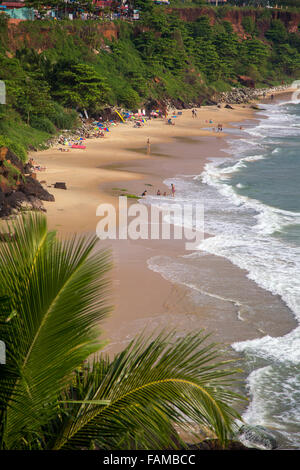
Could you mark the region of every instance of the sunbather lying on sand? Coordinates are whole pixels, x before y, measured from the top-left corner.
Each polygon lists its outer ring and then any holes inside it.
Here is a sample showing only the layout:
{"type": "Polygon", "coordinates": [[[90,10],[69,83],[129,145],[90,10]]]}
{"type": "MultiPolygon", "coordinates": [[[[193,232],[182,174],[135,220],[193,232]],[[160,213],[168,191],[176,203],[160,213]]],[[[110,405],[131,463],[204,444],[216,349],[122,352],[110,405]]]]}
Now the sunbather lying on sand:
{"type": "Polygon", "coordinates": [[[39,165],[35,165],[34,168],[35,171],[45,171],[46,169],[46,167],[43,167],[39,165]]]}

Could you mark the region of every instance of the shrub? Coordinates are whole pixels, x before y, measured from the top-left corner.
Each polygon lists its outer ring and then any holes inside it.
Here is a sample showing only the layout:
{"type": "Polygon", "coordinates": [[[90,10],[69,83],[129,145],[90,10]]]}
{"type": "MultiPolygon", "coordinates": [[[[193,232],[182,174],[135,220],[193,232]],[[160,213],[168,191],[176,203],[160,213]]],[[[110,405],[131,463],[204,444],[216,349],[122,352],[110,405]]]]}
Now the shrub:
{"type": "Polygon", "coordinates": [[[220,79],[211,84],[212,89],[219,92],[230,91],[231,87],[229,84],[224,81],[220,79]]]}
{"type": "Polygon", "coordinates": [[[117,93],[118,102],[123,104],[127,109],[131,109],[133,110],[137,108],[139,106],[140,102],[140,98],[137,92],[134,90],[128,84],[128,86],[118,90],[117,93]]]}
{"type": "Polygon", "coordinates": [[[7,147],[19,158],[24,162],[26,162],[27,158],[27,154],[25,149],[22,145],[11,140],[4,136],[0,135],[0,147],[7,147]]]}
{"type": "Polygon", "coordinates": [[[54,134],[56,133],[56,129],[54,125],[50,120],[50,119],[44,116],[33,116],[30,120],[30,124],[33,128],[46,132],[50,134],[54,134]]]}
{"type": "Polygon", "coordinates": [[[63,108],[62,106],[57,103],[54,102],[52,111],[49,115],[49,117],[56,127],[60,129],[72,129],[77,124],[78,116],[77,112],[75,110],[71,110],[63,108]]]}
{"type": "Polygon", "coordinates": [[[274,42],[279,43],[286,41],[287,37],[287,32],[284,24],[279,20],[273,20],[271,24],[271,28],[265,34],[266,38],[274,42]]]}
{"type": "Polygon", "coordinates": [[[253,35],[256,35],[258,31],[254,20],[253,18],[249,16],[245,16],[242,20],[242,25],[246,33],[253,35]]]}

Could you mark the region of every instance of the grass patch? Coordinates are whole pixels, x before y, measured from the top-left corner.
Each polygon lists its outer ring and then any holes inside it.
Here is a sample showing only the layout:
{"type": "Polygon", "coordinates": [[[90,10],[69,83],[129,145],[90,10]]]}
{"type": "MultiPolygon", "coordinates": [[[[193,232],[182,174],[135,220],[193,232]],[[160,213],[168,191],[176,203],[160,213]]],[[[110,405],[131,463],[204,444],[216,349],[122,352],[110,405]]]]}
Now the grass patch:
{"type": "Polygon", "coordinates": [[[33,128],[19,119],[13,111],[6,114],[5,119],[0,119],[0,134],[4,136],[4,146],[7,141],[7,146],[23,161],[27,161],[27,150],[33,148],[37,148],[41,149],[46,148],[45,142],[52,136],[46,132],[33,128]]]}

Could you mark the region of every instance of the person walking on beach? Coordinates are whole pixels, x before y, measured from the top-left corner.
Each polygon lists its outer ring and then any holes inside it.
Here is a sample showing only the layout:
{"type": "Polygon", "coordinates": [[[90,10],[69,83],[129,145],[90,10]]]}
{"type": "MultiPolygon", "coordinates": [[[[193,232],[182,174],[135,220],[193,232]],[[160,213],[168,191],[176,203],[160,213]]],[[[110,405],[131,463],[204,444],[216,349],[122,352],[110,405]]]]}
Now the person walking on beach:
{"type": "Polygon", "coordinates": [[[148,138],[147,141],[147,153],[149,156],[151,149],[150,138],[148,138]]]}
{"type": "Polygon", "coordinates": [[[192,109],[192,118],[195,118],[195,111],[196,110],[192,109]]]}
{"type": "Polygon", "coordinates": [[[174,184],[171,184],[171,191],[173,198],[175,195],[175,188],[174,184]]]}

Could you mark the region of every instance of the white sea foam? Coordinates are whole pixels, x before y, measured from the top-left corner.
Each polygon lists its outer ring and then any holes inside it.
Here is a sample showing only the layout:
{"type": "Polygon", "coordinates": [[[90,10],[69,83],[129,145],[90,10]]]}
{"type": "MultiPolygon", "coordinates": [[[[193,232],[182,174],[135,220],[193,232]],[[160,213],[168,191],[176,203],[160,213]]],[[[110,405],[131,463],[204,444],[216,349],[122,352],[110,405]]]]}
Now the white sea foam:
{"type": "Polygon", "coordinates": [[[256,282],[260,286],[276,295],[280,295],[285,302],[300,320],[300,280],[299,273],[300,267],[299,250],[295,248],[288,249],[280,242],[275,240],[271,243],[260,236],[253,236],[241,233],[233,236],[229,234],[219,235],[205,239],[201,244],[199,248],[213,254],[225,257],[241,268],[248,271],[248,277],[256,282]]]}
{"type": "Polygon", "coordinates": [[[233,343],[233,347],[236,351],[254,355],[266,359],[277,362],[289,362],[293,364],[300,364],[300,327],[298,327],[288,334],[282,337],[276,337],[266,336],[262,338],[253,340],[245,341],[237,343],[233,343]]]}
{"type": "Polygon", "coordinates": [[[259,201],[244,196],[237,193],[232,186],[224,184],[227,178],[241,168],[245,166],[245,162],[257,161],[264,158],[263,154],[243,158],[236,163],[231,167],[221,168],[218,161],[216,161],[206,164],[204,173],[201,175],[203,183],[216,187],[220,193],[229,199],[235,205],[254,210],[257,214],[256,216],[257,223],[254,229],[262,234],[271,234],[282,229],[285,226],[300,223],[300,213],[288,211],[268,206],[259,201]]]}
{"type": "Polygon", "coordinates": [[[267,426],[279,432],[289,446],[299,449],[300,443],[300,434],[299,430],[300,416],[299,398],[300,379],[298,371],[294,366],[285,366],[284,368],[277,365],[269,365],[253,371],[247,378],[247,386],[251,400],[249,405],[243,416],[244,420],[250,424],[267,426]],[[290,429],[294,431],[291,435],[290,429]]]}
{"type": "Polygon", "coordinates": [[[209,288],[205,288],[205,282],[203,278],[201,288],[199,284],[199,277],[201,274],[201,268],[198,268],[187,265],[183,262],[177,262],[165,256],[156,256],[151,258],[147,262],[148,266],[152,271],[160,273],[164,279],[181,284],[202,295],[218,300],[232,304],[237,310],[237,316],[239,320],[244,321],[243,314],[251,310],[249,306],[231,297],[222,296],[213,292],[211,292],[209,288]]]}
{"type": "MultiPolygon", "coordinates": [[[[231,234],[223,227],[215,219],[211,232],[216,235],[204,241],[200,247],[209,253],[223,256],[248,272],[248,277],[275,295],[279,295],[295,314],[296,318],[300,321],[300,248],[288,246],[270,235],[288,225],[300,223],[300,214],[270,207],[258,201],[237,194],[232,187],[227,184],[223,177],[224,168],[219,168],[216,162],[211,162],[206,166],[202,181],[217,190],[226,200],[228,204],[237,206],[241,216],[253,208],[256,224],[246,227],[242,224],[233,223],[231,234]]],[[[289,365],[298,367],[300,360],[300,327],[281,337],[265,336],[257,339],[235,343],[231,346],[237,351],[267,361],[270,365],[253,371],[248,378],[248,384],[251,402],[243,417],[249,423],[270,426],[278,429],[285,440],[293,446],[300,444],[300,431],[299,427],[300,415],[299,409],[300,397],[298,392],[300,383],[299,370],[294,370],[292,374],[288,374],[289,365]]],[[[256,143],[251,144],[252,149],[263,147],[265,137],[274,144],[279,137],[292,136],[300,136],[299,125],[295,125],[293,115],[282,114],[283,107],[269,107],[267,119],[261,121],[259,125],[248,131],[256,143]]],[[[233,164],[233,170],[239,171],[243,162],[252,160],[246,157],[233,164]]],[[[273,151],[274,155],[280,151],[277,146],[273,151]]],[[[243,152],[245,142],[238,148],[243,152]]],[[[254,160],[263,156],[255,155],[254,160]]],[[[233,144],[229,150],[234,150],[233,144]]],[[[220,203],[218,196],[216,200],[220,203]]]]}
{"type": "MultiPolygon", "coordinates": [[[[204,201],[205,213],[205,232],[213,236],[204,240],[199,247],[200,253],[209,253],[224,257],[247,272],[250,279],[273,294],[280,296],[300,323],[300,247],[288,245],[282,240],[271,235],[290,225],[300,224],[300,213],[291,212],[268,206],[259,201],[237,193],[234,187],[229,184],[231,177],[252,163],[266,157],[266,142],[273,145],[274,159],[280,148],[280,138],[288,136],[300,137],[299,115],[295,123],[295,117],[287,112],[284,105],[265,105],[261,113],[264,118],[253,128],[248,128],[242,138],[229,141],[230,146],[225,149],[232,159],[210,159],[201,175],[167,180],[166,184],[174,183],[177,189],[175,201],[191,201],[200,199],[204,201]]],[[[299,406],[300,400],[299,393],[300,379],[297,375],[297,390],[294,381],[295,373],[284,373],[290,368],[298,367],[300,360],[300,327],[281,337],[272,337],[268,335],[261,338],[232,344],[235,350],[267,362],[268,366],[253,371],[248,378],[248,383],[251,402],[244,416],[245,420],[254,424],[269,425],[278,428],[288,443],[300,442],[300,437],[290,436],[285,423],[290,423],[294,428],[293,416],[300,418],[299,406]],[[289,401],[289,410],[284,409],[289,401]]],[[[184,263],[176,264],[152,259],[149,263],[151,269],[158,271],[165,277],[174,281],[180,282],[201,293],[217,299],[219,294],[198,286],[196,277],[191,277],[190,266],[185,269],[184,263]]],[[[233,302],[239,311],[240,307],[233,298],[221,297],[226,301],[233,302]]],[[[237,189],[243,189],[242,184],[236,184],[237,189]]]]}

